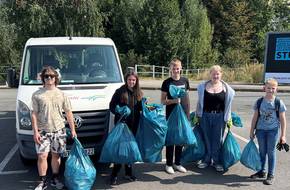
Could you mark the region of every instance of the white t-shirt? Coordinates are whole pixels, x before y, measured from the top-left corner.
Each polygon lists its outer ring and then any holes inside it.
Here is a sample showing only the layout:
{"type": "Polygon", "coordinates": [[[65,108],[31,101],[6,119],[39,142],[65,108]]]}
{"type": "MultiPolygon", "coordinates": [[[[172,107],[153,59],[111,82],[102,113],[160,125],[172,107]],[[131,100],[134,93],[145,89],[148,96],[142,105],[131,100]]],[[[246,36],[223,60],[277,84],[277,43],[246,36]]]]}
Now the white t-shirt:
{"type": "Polygon", "coordinates": [[[65,127],[65,119],[62,111],[67,112],[72,110],[70,101],[66,95],[60,90],[56,88],[52,90],[48,90],[44,88],[42,88],[32,94],[32,108],[35,113],[36,113],[37,117],[37,125],[39,130],[42,130],[48,132],[55,132],[65,127]]]}

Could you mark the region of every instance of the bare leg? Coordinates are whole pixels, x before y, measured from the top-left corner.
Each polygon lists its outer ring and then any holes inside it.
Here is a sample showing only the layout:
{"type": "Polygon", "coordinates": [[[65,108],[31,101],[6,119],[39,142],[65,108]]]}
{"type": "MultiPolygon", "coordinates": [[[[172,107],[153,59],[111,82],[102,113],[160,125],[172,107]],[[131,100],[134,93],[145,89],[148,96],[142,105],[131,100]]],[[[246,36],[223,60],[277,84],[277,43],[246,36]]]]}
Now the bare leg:
{"type": "Polygon", "coordinates": [[[57,174],[59,173],[59,169],[61,161],[61,159],[58,153],[53,153],[52,151],[51,156],[52,154],[51,161],[51,165],[53,174],[57,174]]]}
{"type": "Polygon", "coordinates": [[[48,153],[41,153],[39,154],[38,155],[38,159],[37,163],[38,167],[39,176],[46,176],[47,169],[48,165],[47,161],[48,153]]]}

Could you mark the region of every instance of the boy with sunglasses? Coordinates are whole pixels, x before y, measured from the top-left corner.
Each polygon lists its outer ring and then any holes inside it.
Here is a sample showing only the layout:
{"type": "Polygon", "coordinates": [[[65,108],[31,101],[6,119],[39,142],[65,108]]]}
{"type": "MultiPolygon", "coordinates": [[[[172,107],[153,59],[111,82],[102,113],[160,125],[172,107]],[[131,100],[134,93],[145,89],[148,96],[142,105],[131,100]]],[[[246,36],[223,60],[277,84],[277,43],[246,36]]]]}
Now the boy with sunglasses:
{"type": "Polygon", "coordinates": [[[41,73],[41,79],[44,87],[35,92],[32,96],[32,126],[34,134],[33,138],[34,138],[36,150],[38,157],[37,163],[40,180],[38,185],[34,190],[42,190],[47,189],[47,176],[46,176],[48,164],[47,163],[48,154],[51,152],[51,161],[52,173],[53,173],[50,185],[56,189],[63,189],[64,187],[63,183],[60,182],[58,178],[61,159],[60,158],[60,154],[64,152],[66,148],[66,140],[65,119],[62,113],[64,111],[66,114],[67,121],[69,125],[71,130],[71,135],[73,139],[76,135],[71,105],[70,101],[67,96],[56,87],[59,82],[59,76],[56,70],[53,67],[49,66],[43,69],[41,73]]]}

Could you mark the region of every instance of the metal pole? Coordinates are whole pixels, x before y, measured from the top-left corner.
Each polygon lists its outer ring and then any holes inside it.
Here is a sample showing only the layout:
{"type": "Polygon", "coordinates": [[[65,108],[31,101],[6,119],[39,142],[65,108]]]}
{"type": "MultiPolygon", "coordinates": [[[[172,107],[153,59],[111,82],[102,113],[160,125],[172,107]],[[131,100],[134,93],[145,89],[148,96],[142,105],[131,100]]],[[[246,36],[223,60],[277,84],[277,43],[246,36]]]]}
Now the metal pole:
{"type": "Polygon", "coordinates": [[[153,68],[153,79],[155,79],[155,66],[154,64],[152,70],[153,68]]]}

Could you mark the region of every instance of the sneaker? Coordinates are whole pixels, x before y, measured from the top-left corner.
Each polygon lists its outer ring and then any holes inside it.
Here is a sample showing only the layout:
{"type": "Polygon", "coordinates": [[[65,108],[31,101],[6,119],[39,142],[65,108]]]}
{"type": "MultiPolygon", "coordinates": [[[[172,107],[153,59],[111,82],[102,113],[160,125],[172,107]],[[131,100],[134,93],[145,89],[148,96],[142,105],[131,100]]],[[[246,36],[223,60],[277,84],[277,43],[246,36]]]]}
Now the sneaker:
{"type": "Polygon", "coordinates": [[[182,173],[186,173],[188,171],[181,165],[175,165],[174,163],[173,167],[176,171],[177,170],[182,173]]]}
{"type": "Polygon", "coordinates": [[[250,178],[254,179],[261,178],[266,178],[266,172],[262,171],[260,171],[250,176],[250,178]]]}
{"type": "Polygon", "coordinates": [[[137,181],[137,179],[134,175],[130,175],[129,177],[129,175],[125,175],[124,179],[125,178],[127,180],[132,181],[130,182],[137,181]]]}
{"type": "Polygon", "coordinates": [[[51,187],[55,188],[53,189],[62,190],[64,188],[64,184],[61,182],[60,182],[58,178],[53,178],[50,183],[51,187]]]}
{"type": "Polygon", "coordinates": [[[111,176],[110,183],[110,185],[117,185],[117,177],[111,176]]]}
{"type": "Polygon", "coordinates": [[[43,181],[42,180],[34,190],[43,190],[47,189],[47,184],[43,181]]]}
{"type": "Polygon", "coordinates": [[[274,181],[274,176],[270,174],[269,174],[265,180],[264,179],[263,184],[268,185],[272,185],[274,181]]]}
{"type": "Polygon", "coordinates": [[[204,162],[202,162],[198,164],[197,167],[201,169],[203,169],[209,166],[208,165],[208,164],[204,162]]]}
{"type": "Polygon", "coordinates": [[[216,171],[219,172],[223,172],[224,170],[223,166],[219,164],[215,164],[213,165],[216,171]]]}
{"type": "Polygon", "coordinates": [[[166,165],[165,170],[168,174],[174,174],[175,173],[173,167],[171,166],[166,165]]]}

